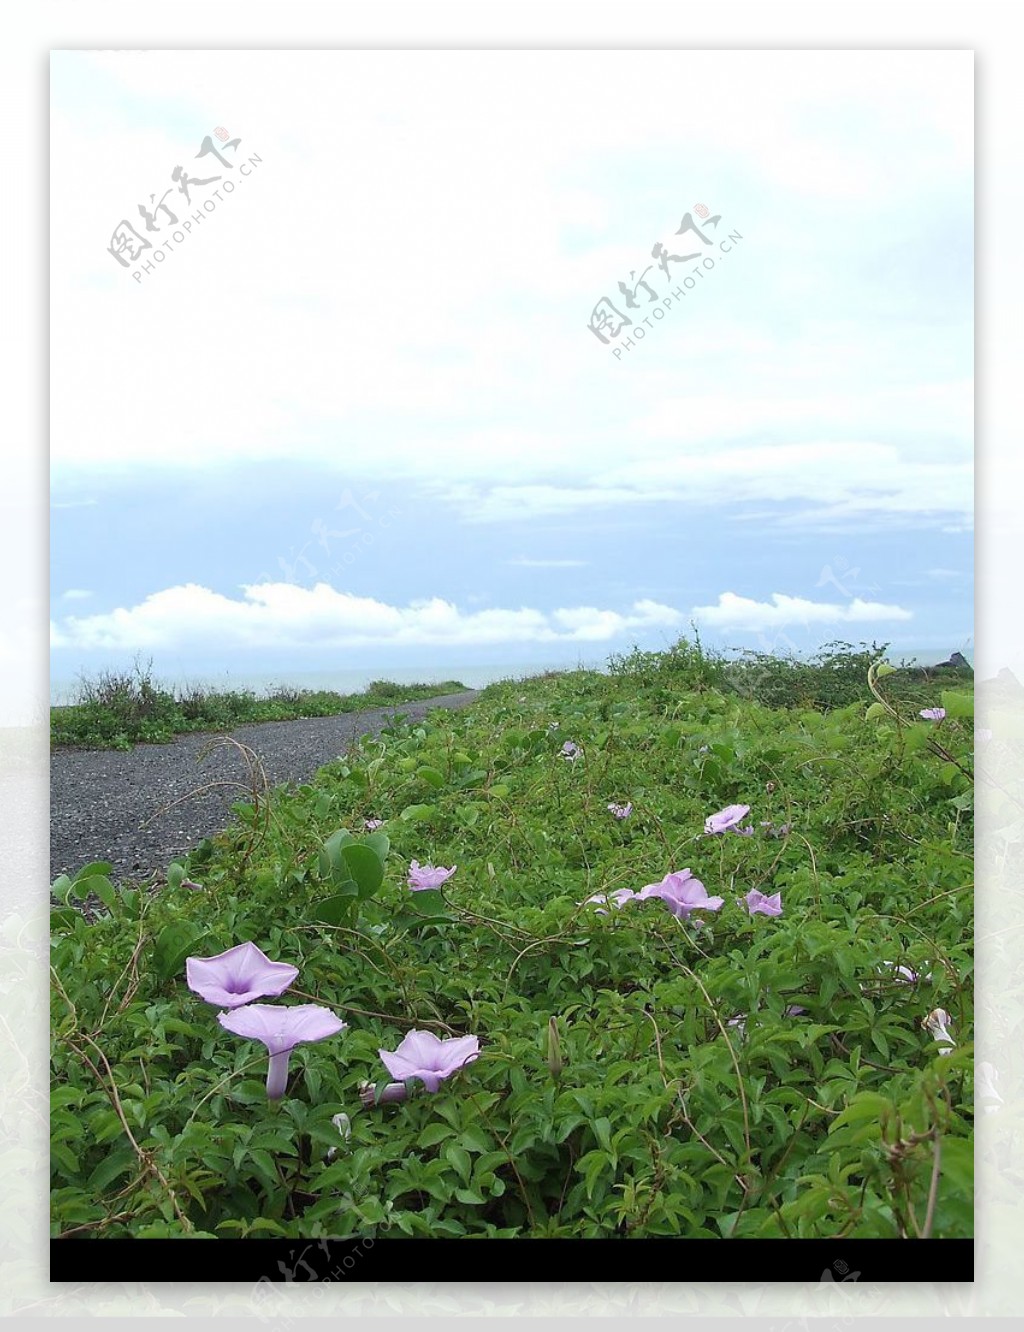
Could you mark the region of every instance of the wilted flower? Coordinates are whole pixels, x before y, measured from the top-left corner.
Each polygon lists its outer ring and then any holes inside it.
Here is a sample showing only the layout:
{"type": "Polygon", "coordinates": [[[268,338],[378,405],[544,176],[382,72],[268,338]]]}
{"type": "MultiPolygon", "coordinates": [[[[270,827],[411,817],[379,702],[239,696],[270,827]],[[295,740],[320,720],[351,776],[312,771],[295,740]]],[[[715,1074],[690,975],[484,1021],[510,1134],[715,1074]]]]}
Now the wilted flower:
{"type": "Polygon", "coordinates": [[[186,958],[186,977],[188,986],[207,1002],[228,1009],[238,1008],[262,997],[281,995],[297,978],[299,973],[297,967],[271,961],[253,942],[245,942],[210,958],[186,958]]]}
{"type": "Polygon", "coordinates": [[[383,826],[384,820],[375,818],[374,818],[364,820],[364,825],[367,830],[372,832],[383,826]]]}
{"type": "Polygon", "coordinates": [[[286,1087],[290,1051],[299,1043],[322,1041],[342,1031],[347,1025],[328,1008],[314,1004],[295,1006],[251,1004],[233,1011],[218,1013],[218,1021],[226,1030],[243,1037],[262,1041],[267,1047],[269,1054],[267,1093],[269,1100],[283,1097],[286,1087]]]}
{"type": "MultiPolygon", "coordinates": [[[[879,972],[887,968],[891,969],[892,978],[897,984],[915,985],[921,978],[918,973],[906,966],[887,961],[880,963],[879,972]]],[[[925,978],[930,980],[930,972],[925,978]]]]}
{"type": "MultiPolygon", "coordinates": [[[[351,1122],[349,1116],[343,1112],[331,1117],[331,1122],[338,1131],[345,1145],[349,1143],[351,1136],[351,1122]]],[[[338,1151],[337,1147],[332,1147],[328,1150],[326,1158],[328,1162],[335,1158],[338,1151]]]]}
{"type": "Polygon", "coordinates": [[[202,890],[203,885],[184,877],[181,881],[180,886],[184,888],[187,888],[193,891],[202,890]]]}
{"type": "Polygon", "coordinates": [[[778,916],[782,915],[781,892],[768,896],[756,889],[752,889],[745,897],[737,900],[738,905],[746,904],[750,916],[759,913],[771,916],[778,916]]]}
{"type": "Polygon", "coordinates": [[[407,882],[409,888],[414,891],[437,888],[455,873],[457,865],[450,868],[440,867],[435,867],[431,865],[421,866],[415,858],[410,864],[407,882]]]}
{"type": "Polygon", "coordinates": [[[705,835],[715,835],[730,830],[738,830],[736,826],[750,812],[750,805],[729,805],[719,812],[708,817],[705,822],[705,835]]]}
{"type": "Polygon", "coordinates": [[[923,709],[919,711],[919,716],[927,720],[940,721],[946,717],[946,710],[942,707],[923,709]]]}
{"type": "Polygon", "coordinates": [[[597,904],[597,914],[609,914],[602,908],[610,903],[619,909],[628,901],[638,896],[632,889],[622,888],[608,894],[601,893],[593,895],[579,905],[597,904]]]}
{"type": "Polygon", "coordinates": [[[558,721],[553,721],[548,724],[547,730],[553,730],[558,729],[560,725],[558,721]]]}
{"type": "Polygon", "coordinates": [[[676,917],[685,921],[693,910],[718,910],[725,900],[720,897],[709,897],[703,884],[693,876],[688,868],[677,872],[671,872],[658,884],[647,885],[636,894],[637,899],[644,900],[654,897],[663,900],[676,917]]]}
{"type": "Polygon", "coordinates": [[[619,804],[612,802],[607,805],[607,809],[611,812],[616,819],[623,820],[631,816],[633,807],[630,801],[625,804],[619,804]]]}
{"type": "Polygon", "coordinates": [[[391,1052],[380,1049],[378,1053],[392,1077],[407,1081],[414,1078],[421,1080],[428,1092],[436,1092],[442,1081],[479,1056],[479,1039],[475,1035],[442,1039],[429,1032],[413,1030],[408,1033],[395,1051],[391,1052]]]}
{"type": "Polygon", "coordinates": [[[408,1089],[405,1083],[401,1082],[388,1083],[378,1094],[374,1083],[365,1081],[359,1084],[358,1090],[361,1102],[364,1106],[371,1107],[378,1104],[404,1101],[408,1095],[408,1089]]]}
{"type": "Polygon", "coordinates": [[[949,1055],[956,1044],[947,1029],[951,1022],[950,1015],[944,1010],[936,1007],[922,1022],[922,1027],[931,1033],[935,1041],[947,1043],[950,1048],[939,1049],[938,1054],[943,1055],[949,1055]]]}
{"type": "Polygon", "coordinates": [[[571,741],[566,741],[563,745],[559,756],[574,762],[582,751],[578,745],[571,741]]]}

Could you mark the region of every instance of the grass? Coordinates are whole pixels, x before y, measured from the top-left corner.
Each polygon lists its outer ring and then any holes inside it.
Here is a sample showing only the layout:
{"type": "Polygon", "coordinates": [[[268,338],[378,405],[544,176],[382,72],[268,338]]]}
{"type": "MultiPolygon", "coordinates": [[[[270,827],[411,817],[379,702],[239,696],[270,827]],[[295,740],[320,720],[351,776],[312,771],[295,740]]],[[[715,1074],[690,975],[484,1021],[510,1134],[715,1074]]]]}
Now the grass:
{"type": "Polygon", "coordinates": [[[137,743],[169,743],[177,735],[193,732],[223,731],[244,724],[330,716],[410,702],[465,690],[466,686],[459,681],[401,684],[385,680],[372,681],[363,692],[353,694],[295,689],[281,685],[259,696],[251,691],[209,691],[194,685],[174,693],[153,684],[152,665],[136,663],[131,671],[105,671],[93,678],[81,678],[75,703],[50,709],[51,748],[66,747],[127,750],[137,743]]]}
{"type": "Polygon", "coordinates": [[[973,893],[972,686],[850,668],[836,651],[810,674],[765,661],[745,676],[686,642],[665,653],[614,659],[607,673],[579,671],[489,686],[469,709],[390,727],[300,786],[253,792],[228,830],[195,848],[154,895],[112,884],[102,863],[53,885],[53,1234],[95,1237],[440,1237],[945,1238],[973,1234],[973,893]],[[284,1097],[267,1101],[265,1047],[227,1032],[185,979],[186,956],[212,957],[247,940],[300,972],[292,988],[268,1003],[324,1005],[349,1024],[342,1033],[293,1051],[284,1097]],[[377,1050],[393,1051],[411,1030],[480,1041],[480,1056],[430,1092],[412,1082],[402,1102],[376,1104],[370,1087],[389,1081],[377,1050]],[[660,900],[631,900],[600,915],[588,898],[652,884],[687,868],[722,905],[681,919],[660,900]],[[732,804],[749,806],[750,835],[704,835],[706,817],[732,804]],[[411,860],[456,869],[439,890],[409,891],[411,860]],[[781,899],[782,915],[750,915],[743,902],[752,890],[781,899]],[[77,907],[86,896],[105,903],[92,925],[77,907]],[[792,706],[760,701],[790,681],[792,706]],[[921,706],[946,708],[942,722],[921,721],[921,706]],[[935,1037],[937,1009],[955,1046],[935,1037]],[[628,819],[609,813],[611,803],[633,805],[628,819]]]}

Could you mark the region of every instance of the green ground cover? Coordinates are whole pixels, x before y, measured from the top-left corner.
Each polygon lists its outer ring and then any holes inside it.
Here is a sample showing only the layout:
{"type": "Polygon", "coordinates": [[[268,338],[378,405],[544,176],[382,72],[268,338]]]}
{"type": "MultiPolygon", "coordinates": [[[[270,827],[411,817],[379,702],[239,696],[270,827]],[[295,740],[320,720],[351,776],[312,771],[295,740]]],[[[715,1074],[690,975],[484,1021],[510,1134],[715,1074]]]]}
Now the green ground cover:
{"type": "Polygon", "coordinates": [[[609,674],[576,672],[490,686],[469,709],[393,726],[305,784],[237,804],[235,826],[198,847],[155,894],[112,885],[102,864],[56,882],[53,929],[53,1233],[98,1236],[865,1237],[972,1235],[973,684],[871,667],[880,650],[835,645],[813,668],[757,659],[731,666],[684,642],[669,652],[613,658],[609,674]],[[257,999],[274,1010],[315,1004],[348,1025],[326,1035],[320,1013],[291,1053],[281,1095],[268,1096],[268,1046],[230,1031],[186,977],[186,959],[210,959],[247,942],[298,973],[288,988],[257,999]],[[432,1060],[433,1037],[443,1042],[433,1090],[407,1072],[432,1060]],[[107,909],[89,924],[75,905],[92,894],[107,909]],[[437,887],[409,887],[431,879],[428,866],[451,871],[437,887]],[[413,1063],[384,1065],[401,1044],[413,1063]]]}
{"type": "Polygon", "coordinates": [[[261,695],[249,690],[211,691],[197,686],[172,692],[154,684],[150,667],[137,665],[133,670],[101,672],[97,677],[81,679],[76,703],[50,709],[51,747],[67,747],[129,749],[136,743],[166,743],[185,733],[229,730],[243,724],[329,716],[430,698],[463,691],[466,686],[457,681],[403,685],[384,680],[372,681],[363,692],[354,694],[296,689],[283,685],[261,695]]]}

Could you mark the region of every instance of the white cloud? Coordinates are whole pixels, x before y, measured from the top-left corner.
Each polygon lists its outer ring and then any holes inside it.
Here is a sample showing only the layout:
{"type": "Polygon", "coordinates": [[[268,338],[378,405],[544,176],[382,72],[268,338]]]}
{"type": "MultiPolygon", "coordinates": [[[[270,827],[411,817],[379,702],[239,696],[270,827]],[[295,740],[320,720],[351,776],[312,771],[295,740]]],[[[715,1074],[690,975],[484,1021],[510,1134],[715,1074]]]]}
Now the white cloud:
{"type": "Polygon", "coordinates": [[[896,446],[871,440],[823,440],[740,447],[677,447],[646,458],[640,454],[630,465],[597,472],[588,481],[575,484],[480,485],[466,482],[436,486],[439,495],[455,505],[464,521],[482,523],[671,500],[710,507],[727,503],[812,503],[812,511],[791,516],[775,510],[774,518],[798,524],[806,518],[831,521],[867,514],[953,514],[968,522],[973,511],[973,472],[969,459],[934,461],[903,456],[896,446]]]}
{"type": "Polygon", "coordinates": [[[607,641],[630,630],[677,626],[685,619],[680,611],[650,600],[637,601],[626,613],[592,607],[563,608],[547,613],[531,608],[481,610],[469,613],[440,598],[416,601],[403,608],[342,592],[322,582],[310,590],[283,582],[244,586],[241,599],[233,599],[193,583],[153,593],[138,605],[84,617],[71,616],[51,625],[51,647],[130,651],[200,647],[216,641],[219,649],[317,646],[336,648],[375,645],[480,645],[530,642],[561,643],[607,641]]]}
{"type": "Polygon", "coordinates": [[[779,629],[798,624],[808,627],[814,624],[866,623],[910,620],[913,613],[897,605],[864,601],[857,597],[847,604],[821,603],[773,592],[771,602],[759,602],[728,591],[720,594],[718,604],[714,606],[694,607],[692,614],[695,619],[717,630],[755,630],[779,629]]]}

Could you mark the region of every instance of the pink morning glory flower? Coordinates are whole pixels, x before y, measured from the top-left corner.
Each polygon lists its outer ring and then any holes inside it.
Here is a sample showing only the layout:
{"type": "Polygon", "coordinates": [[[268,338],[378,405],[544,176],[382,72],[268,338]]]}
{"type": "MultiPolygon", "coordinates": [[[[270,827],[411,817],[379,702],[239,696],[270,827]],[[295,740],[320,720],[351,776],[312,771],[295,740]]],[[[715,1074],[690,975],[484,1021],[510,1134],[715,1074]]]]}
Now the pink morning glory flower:
{"type": "Polygon", "coordinates": [[[609,894],[599,893],[587,899],[580,905],[597,904],[597,914],[609,914],[603,908],[610,904],[620,909],[627,902],[638,895],[628,888],[621,888],[609,894]]]}
{"type": "Polygon", "coordinates": [[[750,806],[737,804],[728,806],[719,812],[708,817],[705,822],[705,835],[716,835],[729,830],[738,830],[737,826],[750,811],[750,806]]]}
{"type": "Polygon", "coordinates": [[[322,1041],[342,1031],[347,1025],[329,1009],[320,1005],[308,1004],[296,1006],[251,1004],[230,1012],[221,1012],[217,1020],[226,1030],[245,1038],[263,1041],[269,1052],[267,1094],[269,1099],[279,1099],[285,1093],[290,1052],[298,1043],[322,1041]]]}
{"type": "Polygon", "coordinates": [[[942,721],[946,716],[946,710],[942,707],[923,709],[919,711],[919,716],[927,720],[942,721]]]}
{"type": "Polygon", "coordinates": [[[616,819],[623,820],[631,816],[633,807],[630,801],[625,804],[619,804],[612,802],[607,805],[607,809],[611,812],[616,819]]]}
{"type": "Polygon", "coordinates": [[[364,825],[367,830],[372,832],[383,826],[384,820],[380,819],[372,818],[364,820],[364,825]]]}
{"type": "Polygon", "coordinates": [[[437,888],[453,875],[457,869],[457,865],[448,868],[429,865],[421,866],[415,858],[410,863],[407,881],[408,887],[414,891],[437,888]]]}
{"type": "Polygon", "coordinates": [[[566,741],[563,745],[559,756],[574,762],[582,751],[578,745],[571,741],[566,741]]]}
{"type": "Polygon", "coordinates": [[[693,876],[688,868],[681,871],[668,873],[660,883],[646,886],[635,895],[640,901],[654,897],[662,899],[676,917],[685,921],[693,910],[718,910],[725,900],[720,897],[709,897],[703,884],[693,876]]]}
{"type": "Polygon", "coordinates": [[[745,903],[750,915],[760,913],[770,916],[778,916],[782,914],[781,893],[777,893],[771,896],[767,896],[758,890],[752,889],[745,898],[737,899],[737,903],[741,905],[745,903]]]}
{"type": "Polygon", "coordinates": [[[253,942],[246,942],[209,958],[190,957],[186,959],[186,977],[188,986],[207,1002],[228,1009],[241,1007],[260,997],[281,995],[297,978],[299,973],[297,967],[271,961],[253,942]]]}
{"type": "Polygon", "coordinates": [[[401,1080],[419,1079],[430,1093],[437,1091],[442,1081],[479,1056],[479,1039],[475,1035],[442,1039],[429,1032],[413,1030],[408,1033],[394,1052],[379,1049],[378,1053],[392,1077],[401,1080]]]}

